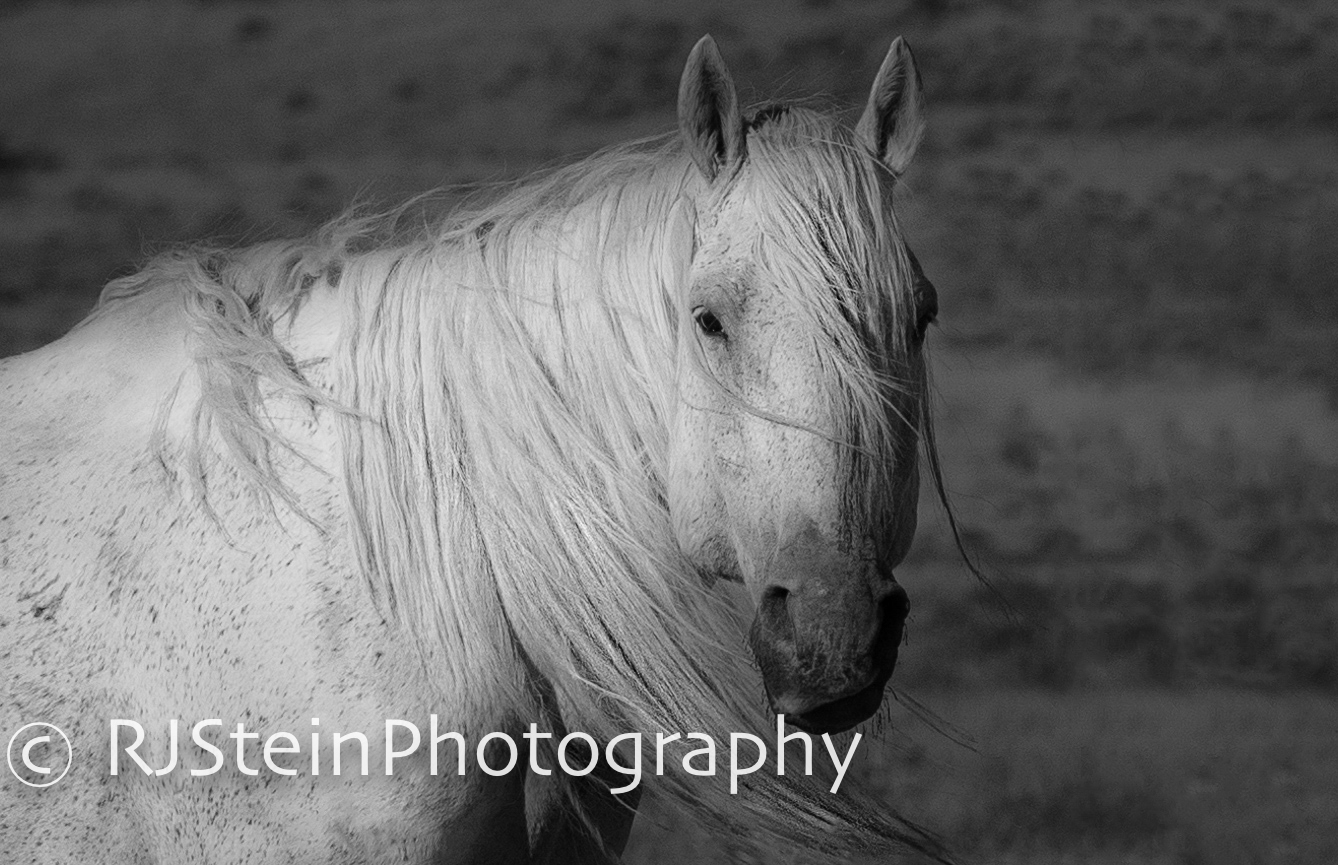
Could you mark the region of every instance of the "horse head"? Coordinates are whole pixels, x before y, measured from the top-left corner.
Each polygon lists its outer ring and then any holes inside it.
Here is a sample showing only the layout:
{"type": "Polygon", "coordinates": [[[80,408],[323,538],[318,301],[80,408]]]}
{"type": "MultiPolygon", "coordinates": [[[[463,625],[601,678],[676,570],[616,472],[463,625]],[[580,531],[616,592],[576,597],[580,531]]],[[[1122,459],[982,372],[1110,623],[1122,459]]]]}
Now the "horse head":
{"type": "Polygon", "coordinates": [[[917,448],[925,404],[924,329],[934,315],[934,293],[901,237],[892,210],[892,186],[914,154],[923,128],[920,83],[912,55],[902,40],[895,40],[875,79],[863,116],[852,131],[802,107],[770,106],[744,117],[730,76],[709,36],[694,48],[682,77],[678,109],[681,138],[692,165],[696,217],[693,259],[682,309],[680,402],[671,439],[669,504],[679,545],[702,573],[743,583],[756,609],[748,637],[773,709],[803,730],[840,732],[875,713],[894,666],[910,604],[892,569],[905,557],[915,530],[918,487],[917,448]]]}

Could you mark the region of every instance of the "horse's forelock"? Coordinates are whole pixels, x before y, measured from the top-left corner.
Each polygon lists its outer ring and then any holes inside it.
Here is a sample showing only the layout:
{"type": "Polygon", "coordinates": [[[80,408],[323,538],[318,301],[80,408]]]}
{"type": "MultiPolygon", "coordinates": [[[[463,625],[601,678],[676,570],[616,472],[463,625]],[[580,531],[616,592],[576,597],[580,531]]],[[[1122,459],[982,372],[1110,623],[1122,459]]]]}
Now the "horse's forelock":
{"type": "Polygon", "coordinates": [[[771,114],[771,121],[755,130],[749,145],[750,165],[744,179],[766,226],[758,251],[771,289],[782,293],[808,319],[824,374],[829,378],[835,441],[841,446],[847,523],[853,533],[888,525],[905,504],[893,495],[905,484],[904,472],[928,414],[927,386],[909,337],[916,316],[913,268],[891,203],[893,177],[852,135],[825,116],[803,108],[771,114]],[[905,415],[908,407],[919,413],[920,420],[905,415]]]}

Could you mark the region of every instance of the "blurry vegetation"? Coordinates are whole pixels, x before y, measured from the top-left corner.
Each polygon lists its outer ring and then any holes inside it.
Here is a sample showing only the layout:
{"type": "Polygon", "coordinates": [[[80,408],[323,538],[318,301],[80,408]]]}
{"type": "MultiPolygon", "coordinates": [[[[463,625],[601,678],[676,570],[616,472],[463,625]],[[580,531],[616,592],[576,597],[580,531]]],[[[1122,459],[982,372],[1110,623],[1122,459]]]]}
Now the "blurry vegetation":
{"type": "Polygon", "coordinates": [[[959,483],[958,505],[966,520],[966,543],[985,564],[992,585],[973,584],[951,576],[957,552],[941,521],[926,519],[907,564],[914,606],[899,680],[915,688],[978,687],[1002,683],[1045,688],[1212,685],[1313,690],[1338,696],[1338,464],[1313,455],[1301,442],[1278,434],[1278,443],[1251,441],[1223,430],[1204,440],[1171,423],[1160,434],[1141,439],[1127,418],[1070,420],[1058,433],[1019,404],[992,426],[968,431],[977,444],[977,459],[948,469],[959,483]]]}
{"type": "MultiPolygon", "coordinates": [[[[1318,461],[1294,440],[1263,451],[1222,431],[1209,442],[1198,442],[1172,427],[1151,443],[1138,443],[1116,424],[1077,420],[1062,440],[1041,427],[1020,410],[1003,423],[993,461],[975,466],[969,481],[972,494],[989,500],[988,508],[964,502],[971,515],[967,543],[1002,570],[1060,582],[1081,568],[1084,581],[1103,574],[1123,574],[1172,586],[1247,576],[1270,585],[1322,583],[1338,589],[1338,465],[1318,461]]],[[[949,540],[930,526],[918,541],[911,562],[952,559],[956,552],[949,540]]]]}
{"type": "Polygon", "coordinates": [[[684,59],[699,35],[677,20],[643,20],[624,16],[617,19],[607,31],[592,33],[588,39],[572,44],[558,42],[546,46],[545,72],[568,85],[573,92],[565,106],[574,119],[598,122],[621,118],[647,110],[661,112],[664,105],[676,105],[678,82],[684,59]]]}
{"type": "Polygon", "coordinates": [[[1278,380],[1322,385],[1338,393],[1338,367],[1331,360],[1338,339],[1338,247],[1325,239],[1338,236],[1338,188],[1334,172],[1278,178],[1255,168],[1221,178],[1199,171],[1175,171],[1165,185],[1140,202],[1117,190],[1073,186],[1053,174],[1035,179],[1009,168],[966,163],[953,178],[922,176],[915,192],[935,280],[958,290],[946,336],[959,346],[989,345],[1043,353],[1072,368],[1091,373],[1146,373],[1171,360],[1180,359],[1278,380]],[[948,218],[934,219],[938,207],[948,218]]]}
{"type": "Polygon", "coordinates": [[[1183,589],[1079,572],[1066,584],[1041,584],[1023,579],[1001,581],[999,588],[1011,606],[1005,606],[986,588],[947,598],[921,593],[897,679],[911,689],[1018,685],[1048,688],[1227,684],[1274,689],[1303,688],[1338,695],[1338,589],[1331,585],[1274,585],[1259,577],[1205,578],[1183,589]]]}
{"type": "Polygon", "coordinates": [[[1338,764],[1338,703],[1315,695],[1297,696],[1281,703],[1275,695],[1244,695],[1231,690],[1203,689],[1190,701],[1170,691],[1135,687],[1112,691],[1067,693],[1008,690],[945,697],[934,708],[975,732],[974,751],[953,746],[909,719],[900,733],[872,746],[864,781],[937,827],[969,861],[1040,863],[1174,863],[1178,865],[1237,863],[1328,863],[1338,854],[1331,818],[1338,793],[1331,781],[1338,764]]]}
{"type": "Polygon", "coordinates": [[[61,166],[61,159],[54,152],[35,147],[20,148],[10,144],[4,136],[0,135],[0,176],[12,177],[31,172],[50,172],[58,170],[61,166]]]}

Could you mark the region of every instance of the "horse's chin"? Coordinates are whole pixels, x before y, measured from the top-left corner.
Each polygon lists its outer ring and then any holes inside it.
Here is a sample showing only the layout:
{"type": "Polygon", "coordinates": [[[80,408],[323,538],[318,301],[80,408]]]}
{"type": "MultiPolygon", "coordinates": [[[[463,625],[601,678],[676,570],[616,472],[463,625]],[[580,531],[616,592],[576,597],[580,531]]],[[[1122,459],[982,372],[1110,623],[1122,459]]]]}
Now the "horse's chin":
{"type": "Polygon", "coordinates": [[[864,688],[854,693],[800,712],[785,715],[785,722],[806,733],[815,734],[834,734],[844,732],[873,716],[881,706],[885,689],[891,675],[891,669],[884,675],[879,675],[864,688]]]}

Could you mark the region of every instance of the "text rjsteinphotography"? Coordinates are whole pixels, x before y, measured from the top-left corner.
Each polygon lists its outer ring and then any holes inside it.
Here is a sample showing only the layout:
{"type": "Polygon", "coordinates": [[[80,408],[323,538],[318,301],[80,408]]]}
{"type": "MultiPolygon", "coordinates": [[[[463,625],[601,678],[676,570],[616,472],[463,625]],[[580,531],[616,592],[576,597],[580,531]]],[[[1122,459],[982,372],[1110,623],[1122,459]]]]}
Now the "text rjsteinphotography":
{"type": "MultiPolygon", "coordinates": [[[[589,775],[599,765],[601,750],[593,735],[570,731],[554,743],[554,733],[541,731],[534,722],[519,737],[527,743],[522,747],[508,732],[485,733],[472,748],[463,733],[439,730],[439,718],[434,713],[425,732],[409,720],[387,719],[382,738],[359,732],[324,732],[318,718],[312,718],[309,733],[276,732],[263,736],[239,722],[229,729],[221,719],[206,719],[189,726],[188,739],[179,720],[169,720],[165,736],[150,737],[141,723],[128,719],[111,719],[109,726],[109,775],[116,776],[134,767],[147,776],[183,772],[193,777],[209,776],[225,769],[254,777],[264,770],[279,776],[357,774],[414,772],[467,774],[471,761],[486,775],[503,776],[520,768],[545,777],[557,770],[575,778],[589,775]],[[224,731],[233,744],[225,751],[219,743],[224,731]],[[161,765],[151,765],[149,755],[166,758],[161,765]]],[[[729,774],[731,794],[738,794],[738,778],[760,771],[786,772],[787,746],[791,771],[814,774],[814,737],[801,731],[786,732],[784,716],[778,716],[775,740],[770,743],[754,734],[732,732],[724,743],[705,733],[624,733],[609,739],[603,750],[604,763],[626,777],[626,783],[609,788],[614,795],[634,791],[642,782],[643,770],[663,776],[668,760],[679,760],[685,774],[712,778],[719,771],[729,774]]],[[[835,774],[829,792],[837,793],[863,736],[856,732],[843,747],[825,733],[818,737],[835,774]]]]}

